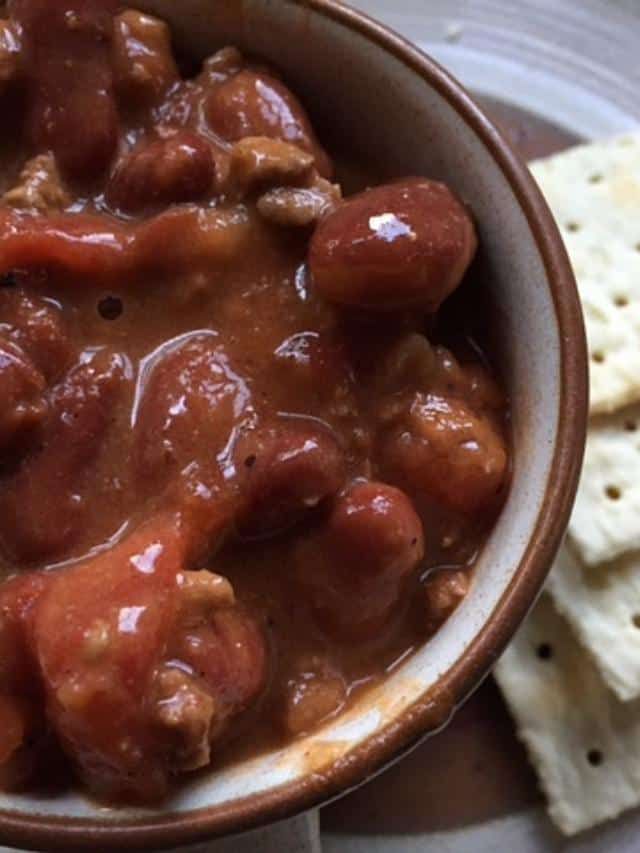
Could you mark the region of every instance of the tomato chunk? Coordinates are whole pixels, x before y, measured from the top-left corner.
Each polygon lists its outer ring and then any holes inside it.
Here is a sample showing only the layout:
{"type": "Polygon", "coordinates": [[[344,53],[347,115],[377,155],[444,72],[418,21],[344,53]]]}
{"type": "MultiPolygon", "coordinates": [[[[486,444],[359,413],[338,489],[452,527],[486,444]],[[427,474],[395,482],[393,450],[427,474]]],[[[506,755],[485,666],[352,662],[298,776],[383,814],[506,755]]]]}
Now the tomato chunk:
{"type": "Polygon", "coordinates": [[[46,693],[50,719],[65,748],[92,789],[102,793],[134,792],[144,797],[164,793],[166,770],[158,757],[144,711],[145,695],[173,628],[176,609],[176,576],[185,559],[187,540],[177,520],[160,516],[142,527],[112,550],[55,575],[35,608],[33,626],[34,643],[46,693]]]}
{"type": "Polygon", "coordinates": [[[32,639],[45,692],[49,719],[61,743],[91,790],[102,795],[156,799],[166,792],[171,772],[208,764],[210,748],[229,718],[245,709],[259,694],[266,679],[266,651],[262,634],[253,619],[236,607],[229,584],[213,575],[187,572],[183,569],[191,557],[193,532],[180,514],[166,512],[145,523],[112,549],[53,575],[33,608],[32,639]]]}
{"type": "Polygon", "coordinates": [[[134,225],[128,225],[105,216],[63,214],[45,217],[23,215],[10,210],[0,211],[0,275],[11,273],[15,270],[38,271],[43,269],[51,273],[61,274],[61,282],[68,278],[85,286],[100,286],[112,282],[122,283],[149,272],[164,275],[206,267],[223,265],[238,256],[247,243],[248,225],[246,212],[241,208],[225,211],[180,207],[134,225]]]}

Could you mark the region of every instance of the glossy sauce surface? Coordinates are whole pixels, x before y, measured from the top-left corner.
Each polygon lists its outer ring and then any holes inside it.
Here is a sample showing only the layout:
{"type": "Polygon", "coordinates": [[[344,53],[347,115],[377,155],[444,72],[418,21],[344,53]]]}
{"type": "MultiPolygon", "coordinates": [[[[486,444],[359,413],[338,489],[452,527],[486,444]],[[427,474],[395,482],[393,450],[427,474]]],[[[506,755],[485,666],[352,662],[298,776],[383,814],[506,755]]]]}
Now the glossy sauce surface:
{"type": "Polygon", "coordinates": [[[474,561],[505,497],[508,480],[507,404],[469,332],[467,294],[483,285],[472,277],[454,297],[478,246],[472,215],[447,187],[427,178],[407,178],[342,199],[333,164],[300,103],[275,74],[227,47],[208,60],[195,78],[181,79],[164,23],[103,0],[69,0],[54,8],[43,0],[13,0],[4,26],[15,35],[14,75],[6,81],[6,109],[24,132],[19,152],[6,151],[7,190],[0,205],[0,555],[6,582],[0,586],[0,714],[8,722],[0,739],[2,778],[12,786],[39,782],[43,755],[64,754],[67,769],[98,797],[155,800],[166,794],[173,777],[299,736],[333,716],[442,624],[466,594],[474,561]]]}

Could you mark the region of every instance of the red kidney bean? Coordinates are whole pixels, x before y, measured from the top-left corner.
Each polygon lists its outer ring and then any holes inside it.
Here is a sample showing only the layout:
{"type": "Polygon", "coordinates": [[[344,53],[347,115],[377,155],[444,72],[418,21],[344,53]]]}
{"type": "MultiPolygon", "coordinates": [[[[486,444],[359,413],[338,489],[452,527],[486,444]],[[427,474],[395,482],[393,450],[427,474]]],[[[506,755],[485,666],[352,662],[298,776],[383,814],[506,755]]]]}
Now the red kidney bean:
{"type": "Polygon", "coordinates": [[[111,207],[125,213],[138,213],[159,207],[166,207],[174,203],[195,201],[208,195],[213,189],[215,177],[215,163],[211,145],[199,135],[188,131],[181,131],[166,138],[142,142],[118,162],[106,188],[106,200],[111,207]]]}
{"type": "Polygon", "coordinates": [[[213,88],[206,102],[205,111],[211,129],[227,141],[234,142],[249,136],[277,138],[296,145],[313,154],[318,172],[325,177],[330,177],[333,170],[329,157],[319,143],[304,109],[296,97],[276,78],[264,72],[244,69],[213,88]]]}
{"type": "Polygon", "coordinates": [[[417,308],[429,313],[436,311],[442,302],[460,283],[475,253],[477,242],[474,226],[470,216],[456,196],[443,184],[421,178],[411,178],[371,189],[349,199],[321,221],[312,239],[309,256],[310,269],[319,292],[328,300],[345,305],[380,311],[417,308]]]}

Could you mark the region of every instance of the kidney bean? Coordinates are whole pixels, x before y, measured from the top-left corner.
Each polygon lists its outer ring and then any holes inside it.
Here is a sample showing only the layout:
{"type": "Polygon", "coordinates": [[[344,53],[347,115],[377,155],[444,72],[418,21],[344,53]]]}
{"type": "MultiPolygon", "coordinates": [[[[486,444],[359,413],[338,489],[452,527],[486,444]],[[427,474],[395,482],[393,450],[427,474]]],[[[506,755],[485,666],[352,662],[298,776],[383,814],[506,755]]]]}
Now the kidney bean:
{"type": "Polygon", "coordinates": [[[240,534],[251,538],[272,534],[288,528],[327,498],[337,493],[345,479],[345,464],[341,448],[329,430],[304,419],[285,419],[279,424],[246,437],[236,451],[237,467],[246,471],[246,509],[239,523],[240,534]]]}
{"type": "Polygon", "coordinates": [[[35,295],[28,294],[19,287],[0,288],[0,334],[8,338],[25,352],[45,378],[49,382],[59,377],[69,365],[73,356],[73,349],[61,311],[49,302],[35,295]]]}
{"type": "Polygon", "coordinates": [[[303,541],[298,552],[298,576],[309,597],[320,624],[331,634],[342,637],[370,638],[383,629],[402,598],[405,582],[424,556],[424,534],[422,524],[407,496],[399,489],[377,482],[357,482],[336,500],[324,526],[316,536],[303,541]]]}
{"type": "Polygon", "coordinates": [[[22,446],[42,423],[46,415],[47,405],[43,395],[45,388],[45,378],[20,348],[10,341],[0,337],[0,452],[22,446]]]}
{"type": "Polygon", "coordinates": [[[317,140],[306,112],[296,97],[277,79],[266,72],[247,69],[243,69],[214,87],[208,96],[205,106],[205,113],[211,129],[223,139],[232,142],[248,137],[260,136],[281,139],[313,154],[318,172],[325,177],[330,177],[333,170],[328,156],[317,140]]]}
{"type": "Polygon", "coordinates": [[[429,313],[435,312],[443,301],[460,283],[476,251],[477,241],[473,222],[462,204],[445,185],[422,178],[409,179],[371,189],[349,199],[321,221],[312,238],[309,255],[310,269],[319,292],[327,299],[340,304],[379,311],[418,308],[429,313]]]}
{"type": "Polygon", "coordinates": [[[438,629],[451,615],[465,597],[469,589],[469,578],[467,572],[454,570],[440,570],[430,576],[424,584],[424,610],[425,622],[428,633],[435,633],[438,629]]]}
{"type": "Polygon", "coordinates": [[[118,117],[114,99],[110,52],[113,14],[118,6],[118,0],[68,0],[63,4],[46,0],[11,0],[10,8],[11,16],[21,27],[29,106],[28,131],[31,142],[38,151],[52,149],[63,175],[78,180],[91,180],[102,174],[110,163],[116,149],[118,134],[118,117]]]}
{"type": "Polygon", "coordinates": [[[188,131],[180,131],[171,136],[142,142],[118,162],[107,186],[105,196],[110,207],[125,213],[139,213],[158,207],[165,207],[172,204],[193,201],[206,197],[214,189],[215,163],[211,146],[203,137],[188,131]]]}
{"type": "Polygon", "coordinates": [[[61,211],[71,205],[71,196],[61,179],[55,159],[51,152],[39,155],[27,161],[20,174],[17,184],[6,191],[2,197],[2,202],[10,207],[31,212],[44,214],[61,211]]]}
{"type": "Polygon", "coordinates": [[[159,359],[145,380],[135,426],[134,455],[137,484],[142,494],[159,495],[169,483],[176,480],[194,463],[202,466],[210,487],[219,480],[220,472],[218,457],[224,450],[236,424],[251,413],[251,394],[246,382],[236,373],[226,352],[215,335],[195,335],[159,359]]]}

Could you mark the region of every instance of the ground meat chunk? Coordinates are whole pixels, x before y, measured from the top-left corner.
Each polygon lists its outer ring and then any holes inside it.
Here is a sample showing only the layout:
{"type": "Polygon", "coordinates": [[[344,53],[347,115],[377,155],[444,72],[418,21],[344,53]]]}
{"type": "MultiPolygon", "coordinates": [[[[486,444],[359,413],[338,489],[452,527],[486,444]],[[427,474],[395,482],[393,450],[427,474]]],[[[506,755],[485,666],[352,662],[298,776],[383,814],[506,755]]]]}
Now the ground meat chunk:
{"type": "Polygon", "coordinates": [[[424,610],[426,627],[429,634],[435,633],[442,624],[447,620],[467,594],[469,587],[469,575],[466,571],[440,570],[429,577],[424,585],[424,610]]]}
{"type": "Polygon", "coordinates": [[[233,588],[226,578],[206,570],[199,571],[184,571],[178,577],[178,583],[180,590],[180,618],[183,625],[196,625],[206,620],[214,610],[224,607],[231,607],[236,603],[233,588]]]}
{"type": "Polygon", "coordinates": [[[505,440],[489,417],[472,411],[463,400],[418,392],[409,405],[407,413],[382,441],[380,452],[381,463],[391,480],[419,494],[460,512],[475,514],[494,508],[499,500],[507,477],[507,453],[505,440]]]}
{"type": "Polygon", "coordinates": [[[437,369],[436,349],[431,345],[425,335],[412,332],[394,341],[384,354],[381,360],[375,364],[371,379],[376,392],[383,400],[390,394],[395,395],[410,388],[428,388],[432,386],[437,369]]]}
{"type": "Polygon", "coordinates": [[[71,196],[65,187],[60,176],[55,159],[51,153],[45,153],[37,156],[27,162],[20,175],[18,184],[6,192],[2,198],[2,202],[8,206],[27,211],[42,213],[65,210],[71,203],[71,196]]]}
{"type": "Polygon", "coordinates": [[[327,658],[314,655],[297,662],[291,675],[286,684],[283,713],[283,727],[288,734],[298,736],[309,732],[328,719],[340,712],[347,700],[347,690],[345,680],[337,668],[333,666],[327,658]]]}
{"type": "Polygon", "coordinates": [[[260,213],[266,220],[274,224],[286,227],[307,227],[315,224],[335,209],[341,200],[341,187],[319,177],[310,187],[277,187],[266,192],[258,199],[257,206],[260,213]]]}
{"type": "Polygon", "coordinates": [[[267,660],[263,637],[255,621],[237,606],[231,584],[224,578],[207,571],[185,572],[178,574],[179,595],[177,624],[168,651],[174,661],[164,665],[156,677],[156,690],[160,685],[163,695],[156,698],[156,720],[164,726],[163,739],[169,734],[170,755],[169,762],[172,770],[192,770],[210,763],[212,748],[223,733],[230,718],[245,709],[259,694],[265,684],[267,660]]]}
{"type": "Polygon", "coordinates": [[[179,81],[179,73],[172,53],[170,28],[163,20],[129,9],[115,17],[112,51],[115,88],[127,107],[147,107],[156,103],[179,81]]]}
{"type": "Polygon", "coordinates": [[[296,145],[267,137],[246,137],[235,144],[231,151],[231,170],[230,179],[234,189],[242,194],[252,189],[274,185],[283,185],[299,183],[309,176],[314,162],[313,156],[296,145]]]}
{"type": "Polygon", "coordinates": [[[162,735],[168,739],[169,762],[173,772],[192,771],[208,765],[211,759],[211,737],[216,711],[216,704],[213,696],[203,685],[201,681],[176,666],[165,664],[155,675],[153,707],[153,721],[162,731],[162,735]]]}

